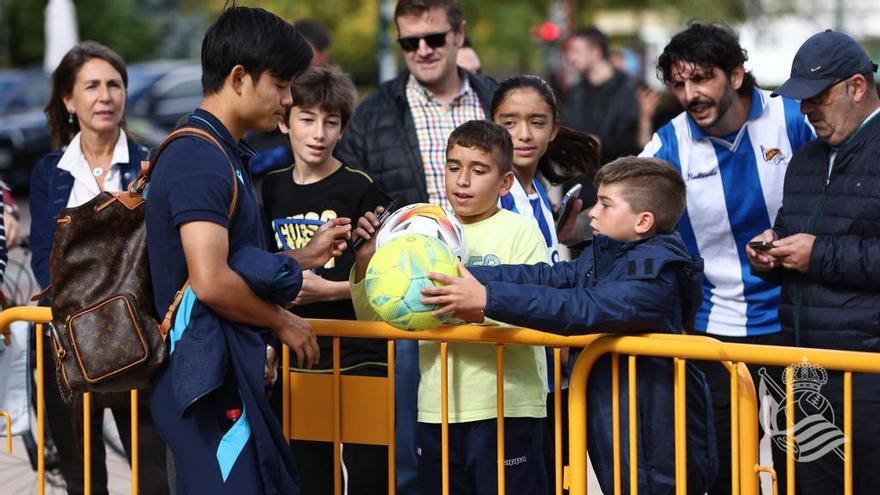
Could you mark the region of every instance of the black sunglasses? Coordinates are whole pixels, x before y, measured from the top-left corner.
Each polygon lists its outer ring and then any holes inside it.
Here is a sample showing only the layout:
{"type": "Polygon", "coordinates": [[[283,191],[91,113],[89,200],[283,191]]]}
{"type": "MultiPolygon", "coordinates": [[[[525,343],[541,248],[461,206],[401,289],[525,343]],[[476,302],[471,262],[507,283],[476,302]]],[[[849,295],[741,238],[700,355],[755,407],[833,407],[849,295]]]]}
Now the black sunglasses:
{"type": "Polygon", "coordinates": [[[442,32],[426,34],[421,36],[401,37],[397,39],[401,49],[407,52],[410,52],[418,50],[421,40],[424,40],[429,47],[434,49],[442,47],[446,44],[446,35],[455,29],[449,29],[449,30],[442,32]]]}

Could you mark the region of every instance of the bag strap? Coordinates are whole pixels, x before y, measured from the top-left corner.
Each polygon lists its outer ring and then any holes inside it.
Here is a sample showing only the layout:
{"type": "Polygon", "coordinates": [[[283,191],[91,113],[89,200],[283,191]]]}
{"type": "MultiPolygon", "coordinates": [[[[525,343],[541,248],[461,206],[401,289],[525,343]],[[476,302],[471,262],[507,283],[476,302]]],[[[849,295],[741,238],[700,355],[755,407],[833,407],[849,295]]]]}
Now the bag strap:
{"type": "MultiPolygon", "coordinates": [[[[160,155],[170,143],[177,139],[188,136],[195,137],[208,141],[221,150],[228,162],[232,176],[232,196],[228,211],[228,220],[232,220],[236,210],[239,192],[235,167],[231,159],[225,149],[213,135],[196,127],[189,126],[179,128],[166,137],[157,149],[153,157],[148,161],[143,161],[141,165],[142,171],[137,180],[132,183],[130,189],[131,193],[141,193],[147,184],[160,155]]],[[[176,293],[159,327],[160,332],[164,341],[171,327],[173,315],[190,285],[189,277],[182,287],[176,293]]]]}

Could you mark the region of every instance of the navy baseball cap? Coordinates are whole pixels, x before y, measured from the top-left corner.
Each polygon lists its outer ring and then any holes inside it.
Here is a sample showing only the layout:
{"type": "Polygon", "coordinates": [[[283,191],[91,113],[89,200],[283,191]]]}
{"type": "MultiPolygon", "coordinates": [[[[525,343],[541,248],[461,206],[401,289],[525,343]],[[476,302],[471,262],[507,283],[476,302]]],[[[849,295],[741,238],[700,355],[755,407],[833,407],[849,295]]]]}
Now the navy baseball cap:
{"type": "Polygon", "coordinates": [[[790,78],[775,90],[771,95],[773,97],[781,95],[797,100],[801,100],[813,97],[837,81],[859,74],[876,72],[878,66],[873,63],[865,50],[849,35],[829,29],[812,36],[803,43],[797,52],[792,63],[790,78]]]}

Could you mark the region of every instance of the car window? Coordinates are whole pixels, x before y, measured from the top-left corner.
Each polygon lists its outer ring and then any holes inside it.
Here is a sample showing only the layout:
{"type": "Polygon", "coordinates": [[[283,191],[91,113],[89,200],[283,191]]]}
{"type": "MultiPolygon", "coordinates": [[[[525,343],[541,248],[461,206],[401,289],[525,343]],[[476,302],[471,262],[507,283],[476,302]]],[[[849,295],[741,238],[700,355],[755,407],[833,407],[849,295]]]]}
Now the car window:
{"type": "Polygon", "coordinates": [[[162,97],[163,99],[180,98],[197,97],[202,95],[202,85],[200,79],[193,79],[191,80],[183,81],[169,88],[162,97]]]}
{"type": "Polygon", "coordinates": [[[29,108],[42,107],[46,105],[50,97],[51,87],[50,79],[32,79],[23,90],[21,96],[26,102],[25,107],[29,108]]]}

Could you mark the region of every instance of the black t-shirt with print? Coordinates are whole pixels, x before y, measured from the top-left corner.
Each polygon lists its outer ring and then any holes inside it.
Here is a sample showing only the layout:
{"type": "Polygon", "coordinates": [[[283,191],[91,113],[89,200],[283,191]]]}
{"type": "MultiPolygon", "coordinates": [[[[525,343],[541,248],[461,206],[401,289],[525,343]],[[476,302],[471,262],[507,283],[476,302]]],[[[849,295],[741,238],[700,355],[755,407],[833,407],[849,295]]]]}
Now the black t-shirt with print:
{"type": "MultiPolygon", "coordinates": [[[[300,248],[306,245],[320,226],[328,220],[344,217],[351,218],[353,225],[367,211],[375,210],[376,206],[387,204],[388,199],[364,172],[344,166],[319,182],[303,185],[293,182],[293,166],[266,174],[262,186],[262,198],[272,250],[282,251],[300,248]]],[[[385,362],[387,358],[385,341],[369,339],[344,339],[341,348],[341,367],[346,368],[372,362],[385,362]]],[[[356,319],[351,299],[337,301],[319,302],[294,308],[294,312],[305,318],[356,319]]],[[[347,249],[340,257],[331,260],[323,267],[313,270],[318,275],[330,281],[348,281],[351,268],[354,263],[354,253],[347,249]]],[[[319,343],[321,354],[317,369],[328,369],[332,367],[332,339],[320,338],[319,343]]]]}

